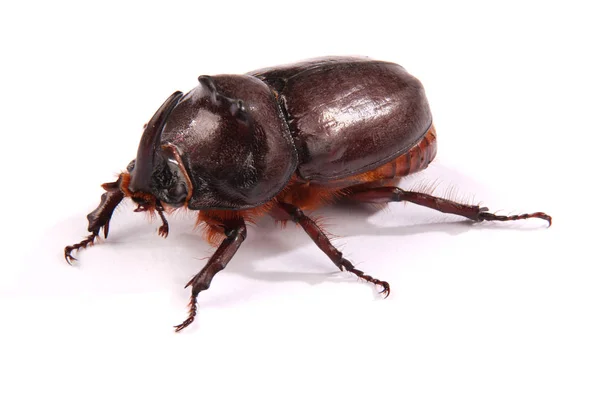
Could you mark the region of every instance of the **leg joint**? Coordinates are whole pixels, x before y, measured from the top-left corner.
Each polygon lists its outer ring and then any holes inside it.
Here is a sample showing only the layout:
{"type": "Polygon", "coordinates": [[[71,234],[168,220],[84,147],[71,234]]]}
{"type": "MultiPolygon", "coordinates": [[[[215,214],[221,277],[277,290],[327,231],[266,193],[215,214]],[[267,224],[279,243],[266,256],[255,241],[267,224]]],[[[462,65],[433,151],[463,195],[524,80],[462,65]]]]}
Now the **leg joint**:
{"type": "Polygon", "coordinates": [[[391,194],[392,196],[392,200],[396,202],[403,200],[405,193],[405,191],[397,187],[394,187],[391,194]]]}
{"type": "Polygon", "coordinates": [[[245,224],[232,228],[225,228],[224,233],[228,239],[233,239],[237,236],[240,236],[242,240],[245,240],[247,236],[247,230],[245,224]]]}
{"type": "Polygon", "coordinates": [[[301,209],[291,204],[284,203],[280,203],[280,207],[287,213],[292,221],[296,223],[299,223],[305,215],[304,214],[301,209]]]}

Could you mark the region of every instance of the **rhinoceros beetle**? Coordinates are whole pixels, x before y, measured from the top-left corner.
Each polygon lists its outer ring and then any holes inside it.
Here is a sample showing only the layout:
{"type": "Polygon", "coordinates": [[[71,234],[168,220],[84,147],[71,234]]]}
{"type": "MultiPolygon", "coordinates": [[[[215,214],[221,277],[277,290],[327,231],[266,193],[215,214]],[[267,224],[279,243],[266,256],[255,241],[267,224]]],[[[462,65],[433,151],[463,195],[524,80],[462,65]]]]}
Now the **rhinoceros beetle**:
{"type": "Polygon", "coordinates": [[[403,190],[395,186],[397,179],[426,168],[436,155],[436,133],[422,84],[402,67],[393,63],[357,57],[327,57],[259,70],[242,75],[199,76],[199,85],[186,94],[175,92],[164,102],[145,127],[135,159],[115,182],[103,184],[105,192],[98,207],[87,216],[90,235],[80,242],[64,248],[64,257],[70,264],[74,259],[72,252],[93,244],[102,229],[106,239],[112,213],[123,198],[128,197],[138,206],[135,210],[158,214],[162,221],[158,233],[165,238],[169,234],[165,213],[181,207],[198,212],[197,222],[204,225],[206,237],[217,249],[202,270],[187,283],[192,292],[187,319],[175,327],[177,332],[191,324],[197,313],[197,295],[208,288],[215,274],[225,268],[246,237],[246,223],[268,214],[277,220],[297,222],[336,266],[380,287],[386,298],[390,291],[389,284],[368,275],[354,267],[330,241],[324,231],[305,212],[339,200],[371,203],[410,202],[477,221],[543,219],[551,223],[551,216],[541,213],[502,216],[489,213],[487,208],[460,203],[423,193],[403,190]]]}

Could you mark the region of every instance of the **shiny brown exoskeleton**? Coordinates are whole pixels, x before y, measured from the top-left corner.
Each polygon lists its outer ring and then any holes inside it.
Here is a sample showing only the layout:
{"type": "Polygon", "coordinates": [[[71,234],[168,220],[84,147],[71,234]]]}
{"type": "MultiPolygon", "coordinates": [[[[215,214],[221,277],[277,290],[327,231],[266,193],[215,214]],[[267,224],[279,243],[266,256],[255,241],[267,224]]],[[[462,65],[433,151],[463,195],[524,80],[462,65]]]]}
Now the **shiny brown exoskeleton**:
{"type": "Polygon", "coordinates": [[[280,221],[291,220],[300,225],[317,245],[337,266],[381,287],[385,296],[390,295],[389,283],[372,277],[357,269],[333,246],[325,233],[305,212],[342,199],[360,202],[377,203],[407,201],[474,220],[518,220],[536,217],[551,222],[551,217],[544,213],[503,216],[488,213],[487,208],[459,203],[427,194],[402,190],[394,186],[397,179],[426,168],[436,155],[436,134],[422,84],[397,64],[356,57],[330,57],[259,70],[243,75],[200,76],[198,86],[186,94],[176,92],[159,108],[145,128],[136,157],[115,182],[103,184],[104,190],[99,207],[88,215],[90,235],[80,242],[64,249],[64,256],[70,264],[75,259],[71,253],[92,244],[102,229],[106,238],[112,213],[124,197],[129,197],[138,205],[135,211],[157,212],[162,221],[158,234],[168,236],[168,224],[164,213],[182,207],[198,211],[197,222],[205,225],[207,239],[218,247],[203,269],[187,283],[192,292],[188,319],[176,327],[177,332],[191,324],[195,317],[198,293],[208,288],[215,274],[225,268],[246,237],[246,222],[267,214],[280,221]]]}

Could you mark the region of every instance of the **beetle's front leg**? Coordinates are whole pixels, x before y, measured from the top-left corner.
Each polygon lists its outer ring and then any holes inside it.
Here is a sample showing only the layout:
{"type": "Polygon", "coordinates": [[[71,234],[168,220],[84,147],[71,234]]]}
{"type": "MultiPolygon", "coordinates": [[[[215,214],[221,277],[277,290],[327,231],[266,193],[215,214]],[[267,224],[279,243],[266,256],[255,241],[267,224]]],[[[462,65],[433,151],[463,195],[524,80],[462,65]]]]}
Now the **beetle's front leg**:
{"type": "Polygon", "coordinates": [[[354,274],[364,280],[382,287],[381,293],[387,298],[390,293],[390,287],[387,282],[375,278],[355,268],[351,262],[344,258],[342,252],[335,248],[327,236],[315,221],[306,216],[302,210],[294,205],[282,202],[279,202],[276,206],[277,209],[272,210],[272,215],[278,219],[283,218],[291,220],[300,225],[315,243],[332,261],[341,271],[345,270],[354,274]]]}
{"type": "Polygon", "coordinates": [[[70,264],[77,259],[72,256],[72,252],[85,248],[89,245],[93,245],[94,241],[98,236],[102,228],[106,239],[109,232],[109,223],[113,213],[118,204],[122,201],[124,194],[120,189],[121,177],[115,182],[102,184],[102,187],[107,191],[101,197],[101,201],[98,207],[87,216],[89,224],[88,231],[92,233],[87,236],[84,240],[78,243],[65,247],[64,252],[65,260],[70,264]]]}
{"type": "Polygon", "coordinates": [[[180,324],[175,327],[177,333],[188,326],[194,321],[197,311],[197,298],[200,292],[208,289],[214,276],[220,271],[224,269],[235,254],[246,237],[246,227],[242,218],[237,220],[226,222],[223,227],[226,237],[209,260],[204,268],[188,282],[185,288],[191,286],[192,292],[189,305],[189,311],[188,318],[180,324]]]}

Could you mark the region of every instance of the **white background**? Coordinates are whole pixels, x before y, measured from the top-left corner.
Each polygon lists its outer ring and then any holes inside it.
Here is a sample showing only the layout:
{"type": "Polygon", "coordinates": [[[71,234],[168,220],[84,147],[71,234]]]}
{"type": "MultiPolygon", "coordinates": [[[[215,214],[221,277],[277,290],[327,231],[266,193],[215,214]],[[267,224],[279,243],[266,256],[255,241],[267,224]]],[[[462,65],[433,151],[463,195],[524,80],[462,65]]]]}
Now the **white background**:
{"type": "Polygon", "coordinates": [[[0,290],[0,398],[4,400],[45,399],[78,400],[196,399],[585,400],[600,399],[598,211],[598,13],[581,2],[429,2],[289,3],[281,2],[97,3],[53,1],[4,4],[1,15],[2,207],[0,290]],[[143,124],[172,91],[192,89],[201,74],[237,73],[317,55],[366,55],[402,64],[425,84],[439,136],[439,156],[428,170],[406,181],[405,187],[438,181],[440,194],[455,186],[459,198],[473,199],[503,213],[545,211],[555,218],[549,230],[543,221],[473,224],[416,206],[397,204],[378,212],[357,208],[323,210],[329,231],[341,237],[336,242],[359,268],[392,284],[392,296],[382,301],[371,286],[338,271],[298,227],[281,230],[268,220],[252,228],[237,256],[199,299],[200,312],[194,325],[178,335],[171,328],[185,318],[189,292],[182,287],[202,266],[212,250],[193,229],[192,213],[170,217],[171,233],[167,241],[156,236],[157,221],[149,223],[125,202],[115,214],[107,242],[78,254],[79,262],[74,268],[63,262],[62,249],[86,234],[86,214],[97,206],[103,182],[112,181],[135,155],[143,124]]]}

